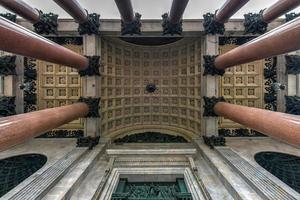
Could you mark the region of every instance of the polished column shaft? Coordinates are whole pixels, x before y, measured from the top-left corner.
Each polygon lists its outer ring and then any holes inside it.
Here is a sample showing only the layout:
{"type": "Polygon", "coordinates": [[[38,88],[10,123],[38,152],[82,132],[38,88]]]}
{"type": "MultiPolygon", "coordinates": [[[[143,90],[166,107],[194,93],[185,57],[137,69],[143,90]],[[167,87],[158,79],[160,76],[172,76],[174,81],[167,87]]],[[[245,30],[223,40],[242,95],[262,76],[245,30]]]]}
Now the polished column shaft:
{"type": "Polygon", "coordinates": [[[0,118],[0,151],[2,151],[27,140],[33,138],[42,134],[47,131],[51,130],[74,120],[87,115],[89,111],[88,105],[84,103],[75,103],[75,104],[54,108],[47,109],[33,112],[6,117],[0,118]]]}
{"type": "Polygon", "coordinates": [[[215,18],[216,21],[220,23],[224,23],[228,21],[230,17],[231,17],[242,7],[250,0],[227,0],[223,6],[217,11],[215,18]]]}
{"type": "Polygon", "coordinates": [[[173,0],[169,16],[169,22],[172,24],[178,24],[182,18],[184,11],[187,5],[189,0],[173,0]]]}
{"type": "Polygon", "coordinates": [[[300,49],[300,17],[297,18],[274,29],[259,37],[226,53],[217,57],[215,61],[215,67],[218,69],[223,69],[237,65],[246,63],[261,59],[270,57],[286,53],[300,49]]]}
{"type": "Polygon", "coordinates": [[[40,15],[38,11],[23,1],[21,0],[0,0],[0,4],[7,9],[29,21],[33,23],[35,23],[39,21],[40,19],[40,15]]]}
{"type": "Polygon", "coordinates": [[[82,23],[83,23],[87,21],[88,15],[86,10],[79,4],[77,0],[53,0],[61,7],[77,21],[75,22],[82,23]]]}
{"type": "Polygon", "coordinates": [[[115,2],[117,6],[120,13],[122,19],[125,23],[132,22],[134,19],[134,14],[132,5],[131,0],[115,0],[115,2]]]}
{"type": "Polygon", "coordinates": [[[277,2],[270,7],[263,11],[262,20],[267,23],[269,23],[279,17],[295,8],[300,5],[300,0],[278,0],[277,2]]]}
{"type": "Polygon", "coordinates": [[[300,147],[300,116],[293,115],[256,108],[253,108],[245,106],[236,105],[228,103],[222,102],[218,102],[214,107],[215,113],[221,116],[226,118],[262,133],[274,138],[285,142],[295,146],[300,147]]]}
{"type": "Polygon", "coordinates": [[[22,55],[51,62],[68,66],[76,68],[79,70],[83,70],[87,68],[89,63],[87,58],[53,42],[44,38],[36,33],[30,31],[23,27],[1,17],[0,18],[0,50],[22,55]]]}

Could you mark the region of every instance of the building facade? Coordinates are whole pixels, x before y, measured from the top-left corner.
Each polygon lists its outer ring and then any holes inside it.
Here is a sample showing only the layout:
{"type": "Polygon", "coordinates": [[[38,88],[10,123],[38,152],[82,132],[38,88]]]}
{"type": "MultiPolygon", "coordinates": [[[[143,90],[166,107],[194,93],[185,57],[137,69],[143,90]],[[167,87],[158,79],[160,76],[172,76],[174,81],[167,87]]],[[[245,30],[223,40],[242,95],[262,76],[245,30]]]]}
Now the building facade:
{"type": "MultiPolygon", "coordinates": [[[[14,75],[1,75],[1,109],[2,116],[24,113],[76,103],[81,96],[100,98],[98,118],[81,118],[45,133],[39,137],[0,153],[0,164],[4,166],[0,176],[1,194],[3,199],[119,199],[195,199],[300,199],[300,161],[298,148],[272,139],[264,135],[225,118],[204,116],[206,103],[203,97],[223,96],[227,102],[241,105],[294,114],[298,112],[298,98],[293,96],[299,94],[299,76],[288,72],[285,55],[259,60],[227,69],[223,76],[204,76],[205,55],[215,55],[222,54],[255,38],[257,35],[244,34],[243,20],[231,20],[226,25],[225,35],[204,35],[203,20],[184,20],[182,35],[162,36],[161,20],[143,20],[141,36],[120,36],[120,20],[101,20],[100,35],[79,35],[75,21],[61,18],[58,23],[58,34],[45,36],[49,39],[77,53],[84,55],[100,56],[100,76],[89,76],[81,77],[74,68],[17,55],[15,60],[16,70],[14,75]],[[286,89],[274,90],[276,83],[284,84],[286,89]],[[88,137],[100,139],[94,145],[88,137]]],[[[19,18],[17,23],[32,30],[32,24],[19,18]]],[[[273,29],[283,23],[281,19],[269,24],[269,29],[273,29]]],[[[2,51],[2,56],[11,54],[2,51]]]]}

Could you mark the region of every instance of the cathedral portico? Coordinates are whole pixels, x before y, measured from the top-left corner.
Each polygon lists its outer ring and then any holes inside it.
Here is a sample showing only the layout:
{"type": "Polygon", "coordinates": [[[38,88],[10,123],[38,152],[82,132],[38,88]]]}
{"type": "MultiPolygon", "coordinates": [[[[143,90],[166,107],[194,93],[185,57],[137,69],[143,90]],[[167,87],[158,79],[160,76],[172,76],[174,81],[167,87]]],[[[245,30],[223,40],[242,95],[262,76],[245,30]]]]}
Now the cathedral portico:
{"type": "Polygon", "coordinates": [[[165,11],[159,14],[159,18],[144,18],[138,4],[129,0],[116,0],[111,2],[119,19],[109,19],[99,12],[95,12],[99,2],[92,8],[90,4],[79,0],[54,0],[54,5],[61,9],[56,11],[70,14],[70,18],[59,17],[54,9],[49,13],[43,12],[29,0],[19,1],[0,0],[1,5],[15,14],[0,14],[0,199],[58,199],[167,200],[274,199],[295,200],[300,198],[300,170],[299,136],[300,92],[299,63],[300,34],[298,13],[287,13],[300,5],[299,1],[291,0],[277,1],[258,13],[244,13],[245,18],[231,19],[235,14],[251,5],[251,1],[226,0],[215,8],[215,12],[200,13],[196,19],[186,19],[185,14],[194,0],[174,0],[165,11]]]}

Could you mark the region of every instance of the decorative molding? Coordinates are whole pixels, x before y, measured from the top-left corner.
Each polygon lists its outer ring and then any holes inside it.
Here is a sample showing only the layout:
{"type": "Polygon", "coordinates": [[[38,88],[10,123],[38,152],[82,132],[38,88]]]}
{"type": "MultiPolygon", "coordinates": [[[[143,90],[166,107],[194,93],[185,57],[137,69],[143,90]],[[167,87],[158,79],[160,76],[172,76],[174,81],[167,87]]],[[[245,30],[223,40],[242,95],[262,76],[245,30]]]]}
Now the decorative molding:
{"type": "Polygon", "coordinates": [[[277,82],[277,57],[272,57],[274,58],[269,58],[265,59],[264,77],[265,79],[265,87],[266,93],[264,94],[265,108],[265,109],[275,111],[277,110],[277,96],[276,91],[272,88],[272,84],[277,82]]]}
{"type": "Polygon", "coordinates": [[[245,128],[240,128],[234,129],[236,128],[230,129],[225,129],[223,128],[218,130],[218,135],[224,137],[261,137],[265,136],[265,135],[261,133],[254,130],[249,129],[245,128]]]}
{"type": "Polygon", "coordinates": [[[204,29],[206,34],[214,34],[212,35],[218,34],[223,35],[225,31],[225,27],[223,23],[218,23],[220,22],[215,21],[215,14],[209,13],[205,13],[207,14],[203,15],[204,19],[204,24],[203,22],[204,29]]]}
{"type": "Polygon", "coordinates": [[[114,140],[114,143],[187,143],[187,140],[184,138],[180,136],[176,136],[165,134],[154,132],[143,132],[145,133],[141,133],[130,135],[126,135],[125,137],[114,140]]]}
{"type": "Polygon", "coordinates": [[[175,182],[133,182],[135,183],[128,182],[128,178],[120,178],[118,182],[118,186],[116,187],[116,191],[113,193],[111,199],[114,200],[121,200],[132,199],[132,200],[145,199],[169,200],[177,199],[178,200],[192,200],[193,198],[190,192],[189,193],[185,183],[184,178],[177,178],[175,182]]]}
{"type": "Polygon", "coordinates": [[[86,22],[79,24],[78,31],[80,35],[86,34],[90,35],[95,34],[99,34],[100,20],[100,15],[96,13],[90,13],[92,14],[88,14],[88,18],[86,22]]]}
{"type": "Polygon", "coordinates": [[[267,31],[268,23],[262,21],[262,17],[263,9],[259,14],[251,13],[245,14],[244,17],[245,18],[244,21],[245,33],[247,34],[251,33],[252,34],[262,34],[266,32],[267,31]]]}
{"type": "Polygon", "coordinates": [[[37,137],[38,138],[76,138],[83,137],[84,135],[84,131],[82,130],[53,130],[48,132],[47,132],[43,134],[42,135],[37,137]]]}
{"type": "Polygon", "coordinates": [[[285,21],[288,22],[300,16],[300,13],[287,13],[289,14],[285,14],[285,21]]]}
{"type": "Polygon", "coordinates": [[[204,95],[203,100],[204,98],[204,103],[205,103],[203,107],[204,107],[204,111],[203,116],[208,117],[216,117],[218,116],[214,111],[213,109],[215,105],[219,102],[225,102],[225,101],[224,97],[205,97],[204,95]]]}
{"type": "Polygon", "coordinates": [[[79,71],[80,76],[92,76],[97,75],[95,76],[100,76],[100,56],[84,56],[89,59],[89,63],[88,67],[84,70],[79,71]]]}
{"type": "Polygon", "coordinates": [[[85,117],[90,118],[98,118],[100,117],[99,110],[99,106],[100,98],[84,97],[80,97],[79,102],[81,102],[86,103],[89,107],[89,112],[87,116],[85,117]]]}
{"type": "Polygon", "coordinates": [[[11,97],[5,96],[1,96],[0,99],[0,116],[3,117],[14,115],[16,114],[16,112],[15,107],[16,109],[15,99],[16,97],[15,96],[11,97]]]}
{"type": "Polygon", "coordinates": [[[296,115],[300,115],[300,97],[298,96],[285,96],[286,104],[285,103],[286,107],[286,113],[296,115]]]}
{"type": "Polygon", "coordinates": [[[95,137],[87,136],[88,137],[83,137],[77,138],[77,146],[75,147],[89,147],[90,150],[98,144],[99,144],[99,142],[100,136],[95,137]]]}
{"type": "Polygon", "coordinates": [[[209,136],[203,136],[204,143],[210,147],[212,149],[214,149],[215,146],[226,146],[226,141],[224,137],[222,136],[213,136],[207,137],[209,136]]]}
{"type": "Polygon", "coordinates": [[[154,93],[155,92],[157,88],[155,84],[153,83],[149,83],[148,85],[147,83],[146,90],[146,91],[150,93],[154,93]]]}
{"type": "Polygon", "coordinates": [[[182,27],[182,21],[183,23],[182,18],[179,23],[175,24],[170,23],[169,19],[168,18],[168,13],[164,13],[162,16],[162,20],[163,20],[162,24],[163,30],[163,35],[169,34],[172,35],[176,34],[181,35],[183,30],[182,27]]]}
{"type": "Polygon", "coordinates": [[[76,45],[83,45],[83,41],[82,37],[48,37],[46,38],[60,45],[65,45],[69,44],[76,45]]]}
{"type": "Polygon", "coordinates": [[[204,55],[203,58],[204,58],[204,62],[203,67],[204,65],[204,71],[203,75],[205,76],[206,75],[222,75],[220,76],[224,75],[225,71],[226,70],[221,69],[217,69],[214,63],[217,56],[218,57],[217,55],[204,55]]]}
{"type": "Polygon", "coordinates": [[[0,16],[5,18],[15,23],[16,21],[16,15],[15,14],[7,13],[0,13],[0,16]]]}
{"type": "Polygon", "coordinates": [[[24,90],[24,113],[25,113],[37,110],[37,93],[36,82],[37,78],[36,63],[36,59],[25,57],[24,58],[24,84],[26,88],[28,89],[24,90]]]}
{"type": "Polygon", "coordinates": [[[227,45],[242,45],[250,41],[256,37],[252,36],[243,36],[241,37],[219,37],[219,44],[220,46],[227,45]]]}
{"type": "Polygon", "coordinates": [[[298,55],[285,55],[286,65],[286,73],[289,74],[293,74],[295,75],[300,74],[300,56],[298,55]]]}
{"type": "Polygon", "coordinates": [[[1,56],[0,59],[0,75],[5,76],[12,75],[16,75],[16,66],[15,62],[16,60],[16,56],[1,56]]]}
{"type": "Polygon", "coordinates": [[[140,35],[141,33],[141,25],[142,27],[141,20],[141,14],[137,13],[135,13],[135,16],[133,21],[127,23],[122,20],[121,21],[121,34],[124,35],[131,34],[129,35],[138,34],[140,35]]]}
{"type": "Polygon", "coordinates": [[[41,11],[39,9],[40,16],[40,20],[33,25],[35,29],[35,32],[39,34],[47,34],[45,35],[52,34],[57,34],[58,20],[58,15],[51,13],[45,13],[45,14],[41,11]]]}

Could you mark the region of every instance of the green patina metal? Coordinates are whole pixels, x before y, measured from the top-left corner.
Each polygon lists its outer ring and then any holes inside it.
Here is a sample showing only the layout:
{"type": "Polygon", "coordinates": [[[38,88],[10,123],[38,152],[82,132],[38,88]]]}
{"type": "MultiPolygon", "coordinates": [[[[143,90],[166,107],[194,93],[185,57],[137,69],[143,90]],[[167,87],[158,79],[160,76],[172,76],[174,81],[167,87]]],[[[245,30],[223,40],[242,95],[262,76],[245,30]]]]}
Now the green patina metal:
{"type": "Polygon", "coordinates": [[[121,178],[115,192],[112,195],[112,200],[192,200],[192,195],[188,191],[183,178],[176,179],[176,182],[130,182],[126,179],[121,178]]]}

